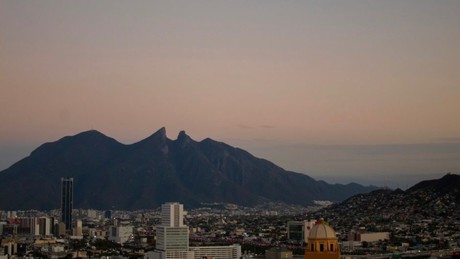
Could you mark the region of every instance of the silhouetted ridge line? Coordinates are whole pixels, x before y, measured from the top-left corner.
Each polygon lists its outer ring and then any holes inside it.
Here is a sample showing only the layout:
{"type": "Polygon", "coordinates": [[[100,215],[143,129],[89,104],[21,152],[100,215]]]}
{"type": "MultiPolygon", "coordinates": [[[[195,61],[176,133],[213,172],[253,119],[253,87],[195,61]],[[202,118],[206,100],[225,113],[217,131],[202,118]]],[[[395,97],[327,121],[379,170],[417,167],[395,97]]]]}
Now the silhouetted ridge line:
{"type": "Polygon", "coordinates": [[[306,205],[311,204],[313,200],[325,200],[340,201],[358,193],[370,192],[376,187],[365,187],[357,184],[341,185],[331,185],[321,181],[316,181],[307,175],[286,171],[267,160],[258,158],[241,149],[207,138],[199,142],[195,141],[182,130],[174,141],[167,138],[165,128],[161,128],[150,136],[138,142],[128,145],[123,144],[95,130],[87,131],[42,145],[25,158],[0,173],[0,180],[5,188],[0,188],[0,209],[51,209],[59,207],[59,183],[61,177],[74,177],[74,207],[104,209],[112,208],[130,210],[157,207],[161,204],[171,200],[178,201],[189,207],[199,206],[202,202],[225,202],[251,206],[263,202],[279,202],[306,205]]]}

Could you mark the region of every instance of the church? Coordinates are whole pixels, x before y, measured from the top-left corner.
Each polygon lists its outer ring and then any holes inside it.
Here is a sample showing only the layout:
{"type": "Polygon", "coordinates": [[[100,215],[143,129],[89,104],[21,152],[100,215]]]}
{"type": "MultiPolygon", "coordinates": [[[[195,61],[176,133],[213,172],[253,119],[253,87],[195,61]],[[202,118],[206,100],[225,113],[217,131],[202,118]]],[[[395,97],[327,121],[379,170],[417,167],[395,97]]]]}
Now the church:
{"type": "Polygon", "coordinates": [[[325,219],[319,219],[311,229],[308,237],[308,241],[307,246],[305,252],[305,259],[340,259],[340,251],[335,231],[323,220],[325,219]]]}

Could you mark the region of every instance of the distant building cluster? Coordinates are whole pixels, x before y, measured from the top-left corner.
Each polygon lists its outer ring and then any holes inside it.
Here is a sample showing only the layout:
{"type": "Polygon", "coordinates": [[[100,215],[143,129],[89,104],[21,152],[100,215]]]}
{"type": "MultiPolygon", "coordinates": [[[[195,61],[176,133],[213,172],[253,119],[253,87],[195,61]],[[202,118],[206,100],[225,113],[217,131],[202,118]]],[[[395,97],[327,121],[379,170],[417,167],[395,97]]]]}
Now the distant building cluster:
{"type": "MultiPolygon", "coordinates": [[[[458,223],[447,226],[430,219],[416,221],[411,225],[391,222],[391,226],[378,225],[371,221],[367,227],[354,215],[349,212],[347,220],[343,220],[337,231],[325,220],[319,217],[320,211],[313,212],[299,207],[276,203],[253,208],[248,208],[231,204],[212,203],[190,211],[185,211],[183,204],[176,202],[165,202],[159,209],[148,211],[134,211],[130,212],[113,210],[73,209],[74,178],[61,178],[61,208],[50,212],[30,211],[0,211],[0,233],[2,237],[0,249],[0,259],[20,257],[37,258],[92,258],[197,259],[247,259],[251,258],[280,259],[338,259],[344,256],[352,258],[353,252],[359,255],[384,254],[386,258],[400,253],[439,257],[432,250],[436,249],[453,256],[457,253],[460,257],[458,223]],[[413,231],[429,228],[433,229],[433,233],[423,232],[419,236],[397,235],[402,230],[408,228],[413,231]],[[431,242],[428,236],[437,238],[426,246],[415,242],[431,242]],[[381,230],[395,228],[394,232],[381,230]],[[441,226],[449,231],[434,227],[441,226]],[[450,239],[442,239],[446,235],[450,239]]],[[[323,205],[329,202],[321,201],[323,205]]]]}

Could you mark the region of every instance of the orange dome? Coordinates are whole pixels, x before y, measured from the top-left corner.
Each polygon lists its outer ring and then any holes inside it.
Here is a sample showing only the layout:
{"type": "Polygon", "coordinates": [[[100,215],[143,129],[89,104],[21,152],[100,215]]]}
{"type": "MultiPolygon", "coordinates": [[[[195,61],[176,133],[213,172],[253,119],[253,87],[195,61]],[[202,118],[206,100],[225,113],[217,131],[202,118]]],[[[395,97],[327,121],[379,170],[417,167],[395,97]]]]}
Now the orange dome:
{"type": "Polygon", "coordinates": [[[316,223],[312,228],[310,231],[308,239],[336,239],[336,232],[328,225],[326,223],[323,219],[319,219],[316,223]]]}

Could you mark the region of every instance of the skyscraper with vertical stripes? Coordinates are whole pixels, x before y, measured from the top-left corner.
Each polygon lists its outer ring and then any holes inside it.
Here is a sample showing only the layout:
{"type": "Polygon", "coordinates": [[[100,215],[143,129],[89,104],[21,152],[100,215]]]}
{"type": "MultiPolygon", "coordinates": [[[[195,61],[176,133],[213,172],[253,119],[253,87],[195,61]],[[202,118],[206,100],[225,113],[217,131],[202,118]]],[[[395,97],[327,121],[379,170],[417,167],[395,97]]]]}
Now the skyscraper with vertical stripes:
{"type": "Polygon", "coordinates": [[[61,178],[61,221],[65,224],[66,230],[71,230],[72,228],[72,221],[73,199],[73,178],[61,178]]]}

